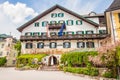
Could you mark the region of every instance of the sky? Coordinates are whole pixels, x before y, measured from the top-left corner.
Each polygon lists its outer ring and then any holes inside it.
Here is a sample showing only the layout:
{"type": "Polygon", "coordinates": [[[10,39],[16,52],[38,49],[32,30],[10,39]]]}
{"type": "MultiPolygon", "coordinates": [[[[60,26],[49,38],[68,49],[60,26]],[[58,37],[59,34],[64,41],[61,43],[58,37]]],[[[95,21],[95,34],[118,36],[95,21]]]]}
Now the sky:
{"type": "Polygon", "coordinates": [[[93,11],[99,14],[100,13],[104,13],[104,12],[110,5],[113,1],[114,0],[0,0],[0,34],[6,34],[10,35],[10,34],[15,37],[18,38],[20,37],[20,32],[16,31],[18,30],[16,29],[25,23],[39,14],[43,12],[53,6],[57,4],[58,4],[64,7],[81,15],[85,15],[91,13],[89,12],[93,11]]]}

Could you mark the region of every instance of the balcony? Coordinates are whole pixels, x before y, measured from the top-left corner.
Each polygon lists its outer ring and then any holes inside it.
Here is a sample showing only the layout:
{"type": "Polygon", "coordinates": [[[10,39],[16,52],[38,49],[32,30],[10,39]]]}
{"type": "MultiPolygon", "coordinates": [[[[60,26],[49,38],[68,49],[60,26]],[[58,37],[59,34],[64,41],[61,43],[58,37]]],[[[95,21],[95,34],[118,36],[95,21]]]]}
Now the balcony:
{"type": "Polygon", "coordinates": [[[99,39],[104,39],[110,35],[108,34],[78,34],[80,35],[76,34],[74,35],[64,35],[59,37],[58,35],[50,37],[44,36],[21,36],[20,39],[22,41],[32,41],[37,40],[35,41],[44,40],[85,40],[96,39],[101,40],[99,39]]]}
{"type": "MultiPolygon", "coordinates": [[[[62,26],[62,24],[49,24],[49,29],[60,29],[62,26]]],[[[66,29],[66,25],[65,28],[63,29],[66,29]]]]}

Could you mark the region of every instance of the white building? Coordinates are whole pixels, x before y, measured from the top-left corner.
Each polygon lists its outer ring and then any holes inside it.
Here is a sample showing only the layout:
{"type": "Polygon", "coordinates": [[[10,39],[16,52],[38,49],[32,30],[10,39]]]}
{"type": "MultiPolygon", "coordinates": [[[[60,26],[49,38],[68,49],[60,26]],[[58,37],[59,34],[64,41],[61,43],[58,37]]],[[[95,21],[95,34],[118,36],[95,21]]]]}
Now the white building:
{"type": "Polygon", "coordinates": [[[50,65],[57,64],[57,61],[58,63],[60,59],[60,55],[66,52],[73,51],[81,51],[94,50],[102,45],[104,43],[102,43],[108,35],[106,33],[106,28],[104,20],[104,14],[98,15],[94,13],[93,12],[86,16],[82,16],[61,6],[57,5],[56,5],[51,8],[47,10],[41,14],[37,16],[28,22],[18,28],[18,32],[19,30],[21,32],[21,36],[20,39],[22,43],[22,54],[41,53],[46,53],[51,55],[49,56],[48,56],[44,59],[42,59],[46,61],[46,64],[50,65]],[[58,34],[58,33],[61,29],[62,26],[65,21],[65,26],[63,31],[63,35],[59,37],[58,34]],[[47,36],[48,31],[50,33],[50,37],[47,36]],[[50,25],[47,25],[48,24],[50,25]]]}

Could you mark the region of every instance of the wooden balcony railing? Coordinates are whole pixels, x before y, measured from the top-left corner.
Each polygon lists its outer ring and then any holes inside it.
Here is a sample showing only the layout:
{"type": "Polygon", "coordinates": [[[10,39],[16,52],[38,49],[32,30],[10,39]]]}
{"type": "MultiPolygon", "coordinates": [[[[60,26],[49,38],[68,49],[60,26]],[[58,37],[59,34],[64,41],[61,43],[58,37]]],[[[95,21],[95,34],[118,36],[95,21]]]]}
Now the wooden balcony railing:
{"type": "Polygon", "coordinates": [[[80,35],[76,34],[74,35],[64,35],[59,37],[58,35],[50,37],[44,36],[21,36],[20,39],[22,41],[27,41],[40,40],[85,40],[88,39],[86,40],[91,39],[103,39],[109,36],[108,34],[82,34],[84,35],[80,34],[82,35],[78,34],[80,35]]]}
{"type": "MultiPolygon", "coordinates": [[[[62,26],[62,24],[49,24],[49,29],[60,29],[62,26]]],[[[66,29],[66,25],[65,28],[63,29],[66,29]]]]}

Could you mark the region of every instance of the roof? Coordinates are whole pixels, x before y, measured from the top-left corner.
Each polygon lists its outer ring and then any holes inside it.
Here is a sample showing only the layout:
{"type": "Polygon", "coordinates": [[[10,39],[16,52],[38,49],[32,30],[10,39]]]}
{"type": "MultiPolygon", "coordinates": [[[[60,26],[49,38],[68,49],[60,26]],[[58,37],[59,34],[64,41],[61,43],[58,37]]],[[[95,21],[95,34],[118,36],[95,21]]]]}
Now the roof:
{"type": "Polygon", "coordinates": [[[83,17],[88,18],[100,17],[104,17],[104,14],[102,12],[101,14],[97,14],[90,16],[92,15],[83,15],[83,17]]]}
{"type": "Polygon", "coordinates": [[[16,29],[21,32],[22,32],[22,30],[28,26],[36,21],[49,13],[58,8],[66,12],[79,18],[95,26],[96,27],[98,27],[100,25],[96,23],[88,19],[87,19],[80,15],[75,13],[75,12],[69,10],[59,5],[56,5],[50,8],[44,12],[40,14],[34,18],[29,21],[18,28],[16,29]]]}
{"type": "Polygon", "coordinates": [[[106,11],[109,12],[107,11],[111,11],[115,10],[120,9],[120,0],[114,0],[113,2],[106,11]]]}
{"type": "Polygon", "coordinates": [[[12,38],[12,36],[4,34],[0,34],[0,38],[12,38]]]}

